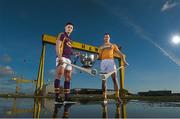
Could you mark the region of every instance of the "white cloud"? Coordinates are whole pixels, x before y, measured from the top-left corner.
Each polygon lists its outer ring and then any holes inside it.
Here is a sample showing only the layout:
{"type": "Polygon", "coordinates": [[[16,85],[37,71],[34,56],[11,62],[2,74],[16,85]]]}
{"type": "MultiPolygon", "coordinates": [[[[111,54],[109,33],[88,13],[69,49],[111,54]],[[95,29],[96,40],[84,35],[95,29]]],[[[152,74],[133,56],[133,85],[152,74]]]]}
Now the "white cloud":
{"type": "Polygon", "coordinates": [[[7,55],[4,55],[0,56],[0,61],[8,63],[9,62],[12,60],[10,56],[6,54],[7,55]]]}
{"type": "Polygon", "coordinates": [[[54,77],[56,70],[54,69],[52,69],[48,71],[48,75],[53,75],[54,77]]]}
{"type": "Polygon", "coordinates": [[[173,8],[180,4],[179,2],[173,2],[173,0],[167,0],[163,6],[162,5],[161,11],[164,12],[165,11],[173,8]]]}
{"type": "Polygon", "coordinates": [[[9,77],[7,76],[12,76],[14,72],[10,66],[0,66],[0,78],[9,77]]]}
{"type": "Polygon", "coordinates": [[[49,71],[48,69],[47,76],[47,80],[49,81],[53,81],[54,77],[55,79],[56,70],[54,69],[50,69],[49,71]]]}

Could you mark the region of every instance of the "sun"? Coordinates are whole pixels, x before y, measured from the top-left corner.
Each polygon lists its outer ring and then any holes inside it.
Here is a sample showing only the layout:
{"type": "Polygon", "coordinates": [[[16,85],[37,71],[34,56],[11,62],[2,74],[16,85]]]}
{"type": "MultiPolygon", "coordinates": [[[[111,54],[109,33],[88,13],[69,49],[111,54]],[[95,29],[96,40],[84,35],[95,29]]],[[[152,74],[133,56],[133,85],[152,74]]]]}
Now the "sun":
{"type": "Polygon", "coordinates": [[[172,43],[176,45],[179,44],[180,44],[180,36],[176,35],[175,34],[172,38],[172,43]]]}

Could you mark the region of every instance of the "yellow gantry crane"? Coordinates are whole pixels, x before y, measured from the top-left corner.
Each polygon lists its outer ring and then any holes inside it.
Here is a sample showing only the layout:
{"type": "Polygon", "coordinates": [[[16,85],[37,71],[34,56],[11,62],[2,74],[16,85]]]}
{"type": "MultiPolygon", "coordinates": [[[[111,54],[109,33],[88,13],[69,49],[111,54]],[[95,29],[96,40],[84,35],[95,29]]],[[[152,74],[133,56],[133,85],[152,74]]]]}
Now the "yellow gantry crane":
{"type": "Polygon", "coordinates": [[[14,93],[18,94],[20,90],[20,85],[18,84],[23,83],[31,83],[36,84],[38,82],[35,80],[28,80],[21,77],[12,77],[12,80],[16,81],[16,92],[14,93]]]}

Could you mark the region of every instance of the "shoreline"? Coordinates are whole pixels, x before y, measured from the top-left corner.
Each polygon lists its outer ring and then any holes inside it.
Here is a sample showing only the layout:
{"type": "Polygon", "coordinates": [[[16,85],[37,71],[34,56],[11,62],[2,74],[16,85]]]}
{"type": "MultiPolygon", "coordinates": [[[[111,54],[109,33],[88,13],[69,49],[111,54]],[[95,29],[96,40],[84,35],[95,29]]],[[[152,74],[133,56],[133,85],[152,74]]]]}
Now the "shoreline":
{"type": "MultiPolygon", "coordinates": [[[[180,96],[127,96],[121,99],[126,100],[135,100],[146,101],[150,101],[161,102],[159,101],[168,102],[180,102],[180,96]]],[[[73,95],[71,96],[72,100],[79,101],[98,101],[103,99],[102,95],[89,95],[85,94],[87,95],[83,94],[84,95],[80,94],[82,95],[73,95]]],[[[26,95],[20,95],[0,94],[0,98],[47,98],[54,99],[54,96],[42,96],[26,95]]],[[[115,99],[115,96],[113,95],[108,95],[108,99],[115,99]]]]}

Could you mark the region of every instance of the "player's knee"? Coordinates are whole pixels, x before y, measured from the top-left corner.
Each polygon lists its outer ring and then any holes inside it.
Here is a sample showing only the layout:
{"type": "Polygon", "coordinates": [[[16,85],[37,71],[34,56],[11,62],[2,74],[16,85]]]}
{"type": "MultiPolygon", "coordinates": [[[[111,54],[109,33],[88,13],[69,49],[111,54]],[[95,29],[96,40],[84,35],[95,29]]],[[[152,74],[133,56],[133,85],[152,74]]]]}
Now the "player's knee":
{"type": "Polygon", "coordinates": [[[59,75],[63,75],[64,73],[64,69],[60,69],[57,74],[59,75]]]}
{"type": "Polygon", "coordinates": [[[65,79],[66,81],[70,81],[71,79],[71,75],[66,73],[65,75],[65,79]]]}
{"type": "Polygon", "coordinates": [[[65,80],[68,81],[70,81],[71,80],[71,76],[65,76],[65,80]]]}
{"type": "Polygon", "coordinates": [[[59,79],[62,77],[63,73],[64,72],[57,72],[56,74],[56,78],[59,79]]]}
{"type": "Polygon", "coordinates": [[[59,79],[60,80],[62,76],[63,75],[56,75],[56,79],[59,79]]]}
{"type": "Polygon", "coordinates": [[[59,76],[61,76],[65,73],[61,71],[61,72],[58,73],[59,76]]]}

